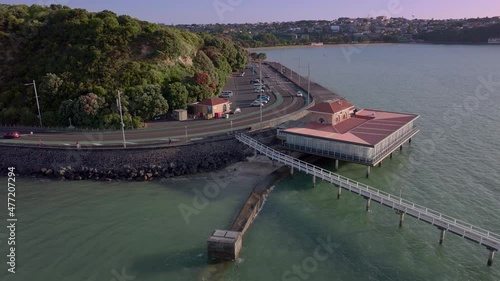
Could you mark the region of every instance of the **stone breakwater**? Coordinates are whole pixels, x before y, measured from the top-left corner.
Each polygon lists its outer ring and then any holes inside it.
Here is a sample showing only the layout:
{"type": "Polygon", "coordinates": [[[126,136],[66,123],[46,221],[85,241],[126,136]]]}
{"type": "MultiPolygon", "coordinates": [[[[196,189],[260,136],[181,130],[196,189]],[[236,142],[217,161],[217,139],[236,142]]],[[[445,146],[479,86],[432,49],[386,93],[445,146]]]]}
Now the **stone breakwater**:
{"type": "Polygon", "coordinates": [[[73,148],[50,148],[28,147],[0,146],[0,175],[5,176],[8,171],[7,167],[15,167],[17,176],[57,179],[64,180],[96,180],[107,181],[116,180],[145,181],[162,178],[166,178],[189,174],[219,170],[237,162],[245,161],[247,156],[252,155],[252,151],[239,142],[234,138],[228,138],[221,140],[196,143],[187,145],[157,148],[128,148],[124,150],[120,149],[84,148],[79,149],[73,148]]]}

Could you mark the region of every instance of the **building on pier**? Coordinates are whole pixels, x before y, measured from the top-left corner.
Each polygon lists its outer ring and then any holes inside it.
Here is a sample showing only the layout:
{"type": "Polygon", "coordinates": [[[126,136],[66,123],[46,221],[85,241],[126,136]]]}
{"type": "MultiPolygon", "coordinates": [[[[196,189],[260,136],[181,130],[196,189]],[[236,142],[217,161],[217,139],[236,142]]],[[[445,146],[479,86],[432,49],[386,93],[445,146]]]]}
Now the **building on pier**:
{"type": "MultiPolygon", "coordinates": [[[[284,129],[279,130],[278,135],[284,142],[284,146],[291,150],[312,154],[343,161],[357,163],[370,167],[378,164],[408,141],[420,131],[414,127],[414,122],[419,116],[414,114],[398,113],[369,109],[357,110],[353,104],[341,99],[337,100],[320,103],[310,108],[308,116],[305,117],[307,122],[304,126],[284,129]]],[[[336,167],[338,167],[338,161],[336,161],[336,167]]]]}

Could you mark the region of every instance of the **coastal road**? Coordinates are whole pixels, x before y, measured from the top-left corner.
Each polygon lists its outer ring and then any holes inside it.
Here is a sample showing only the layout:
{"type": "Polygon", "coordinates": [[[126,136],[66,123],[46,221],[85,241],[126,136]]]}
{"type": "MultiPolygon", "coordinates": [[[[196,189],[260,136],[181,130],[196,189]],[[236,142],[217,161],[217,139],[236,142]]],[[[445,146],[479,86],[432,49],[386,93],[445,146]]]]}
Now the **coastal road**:
{"type": "MultiPolygon", "coordinates": [[[[125,130],[127,144],[131,146],[150,142],[154,142],[183,141],[187,138],[191,140],[209,136],[227,133],[233,130],[247,129],[260,123],[262,114],[262,121],[271,120],[302,109],[307,104],[303,97],[297,97],[297,88],[289,80],[267,65],[262,65],[262,77],[266,86],[266,94],[271,96],[271,101],[262,108],[262,112],[259,107],[251,107],[250,103],[257,98],[258,93],[254,92],[252,80],[259,77],[260,71],[257,65],[253,74],[251,69],[245,69],[246,74],[243,78],[236,75],[230,77],[224,90],[232,90],[236,94],[230,98],[232,109],[239,107],[242,113],[232,115],[227,119],[214,119],[210,120],[194,119],[183,121],[159,121],[147,123],[146,128],[137,130],[125,130]]],[[[1,127],[0,131],[2,135],[7,132],[17,130],[22,134],[21,138],[13,140],[0,140],[0,142],[38,144],[40,138],[45,145],[53,145],[74,146],[77,141],[83,146],[93,146],[116,145],[123,143],[122,130],[108,131],[67,132],[54,132],[44,129],[9,128],[1,127]]]]}

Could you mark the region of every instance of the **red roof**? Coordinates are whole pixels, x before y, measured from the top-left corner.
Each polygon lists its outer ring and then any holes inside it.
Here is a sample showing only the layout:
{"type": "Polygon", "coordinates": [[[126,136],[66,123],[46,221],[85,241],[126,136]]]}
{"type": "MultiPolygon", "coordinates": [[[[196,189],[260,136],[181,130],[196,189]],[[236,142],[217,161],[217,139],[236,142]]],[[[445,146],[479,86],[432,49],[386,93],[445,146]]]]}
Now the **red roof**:
{"type": "Polygon", "coordinates": [[[354,107],[354,105],[349,102],[345,100],[335,100],[337,101],[327,102],[321,103],[316,105],[309,109],[309,111],[314,112],[318,112],[331,114],[350,108],[354,107]]]}
{"type": "Polygon", "coordinates": [[[356,116],[345,120],[334,125],[327,125],[315,123],[310,123],[306,128],[292,128],[284,130],[284,132],[301,135],[327,139],[330,140],[350,143],[367,146],[374,146],[407,124],[413,121],[419,117],[418,115],[372,110],[367,109],[357,112],[356,116]]]}
{"type": "Polygon", "coordinates": [[[229,101],[229,100],[221,98],[209,98],[211,99],[206,99],[198,103],[200,105],[213,106],[228,103],[229,101]]]}

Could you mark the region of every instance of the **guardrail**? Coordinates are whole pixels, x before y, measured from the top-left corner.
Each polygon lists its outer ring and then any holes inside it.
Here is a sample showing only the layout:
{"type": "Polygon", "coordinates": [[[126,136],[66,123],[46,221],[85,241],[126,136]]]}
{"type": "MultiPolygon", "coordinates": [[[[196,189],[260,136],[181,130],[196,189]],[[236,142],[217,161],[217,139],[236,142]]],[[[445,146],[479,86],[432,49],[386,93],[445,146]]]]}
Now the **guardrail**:
{"type": "Polygon", "coordinates": [[[442,230],[446,230],[450,232],[477,243],[486,247],[492,252],[500,250],[500,235],[428,208],[414,203],[399,197],[334,173],[272,149],[264,145],[244,134],[237,134],[236,137],[239,141],[253,148],[273,160],[298,170],[322,179],[358,195],[404,213],[435,226],[442,230]]]}

